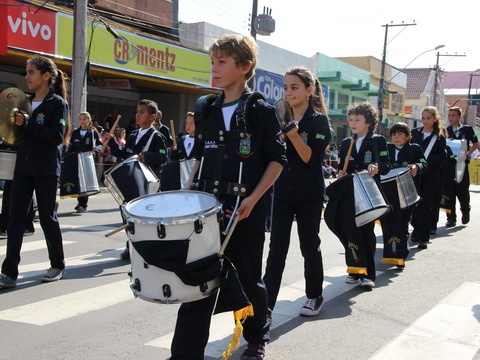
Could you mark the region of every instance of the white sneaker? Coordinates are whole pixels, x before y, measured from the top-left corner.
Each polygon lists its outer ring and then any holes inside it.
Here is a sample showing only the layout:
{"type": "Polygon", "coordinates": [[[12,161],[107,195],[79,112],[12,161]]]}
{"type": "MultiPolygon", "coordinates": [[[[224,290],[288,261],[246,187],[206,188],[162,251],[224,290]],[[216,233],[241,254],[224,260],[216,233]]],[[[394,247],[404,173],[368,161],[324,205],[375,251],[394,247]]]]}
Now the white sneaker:
{"type": "Polygon", "coordinates": [[[345,280],[346,283],[351,284],[358,284],[359,280],[359,278],[354,276],[347,276],[345,280]]]}
{"type": "Polygon", "coordinates": [[[374,281],[370,280],[372,279],[363,278],[362,280],[361,278],[361,286],[373,288],[375,285],[374,281]]]}

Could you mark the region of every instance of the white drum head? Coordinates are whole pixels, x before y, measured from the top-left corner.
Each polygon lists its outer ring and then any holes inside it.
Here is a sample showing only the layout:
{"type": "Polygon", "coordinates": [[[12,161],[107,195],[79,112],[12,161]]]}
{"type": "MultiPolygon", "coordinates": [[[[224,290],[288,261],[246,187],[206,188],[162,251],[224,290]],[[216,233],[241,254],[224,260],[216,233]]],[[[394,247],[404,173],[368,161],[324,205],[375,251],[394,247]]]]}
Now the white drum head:
{"type": "Polygon", "coordinates": [[[411,170],[410,169],[405,167],[399,167],[395,168],[392,168],[387,174],[383,175],[380,176],[381,182],[384,182],[392,180],[396,180],[397,176],[402,175],[402,174],[407,172],[411,170]]]}
{"type": "Polygon", "coordinates": [[[161,223],[165,224],[172,223],[177,223],[193,221],[197,218],[213,211],[217,213],[220,207],[217,199],[212,195],[207,193],[196,191],[166,191],[142,196],[135,199],[126,204],[125,208],[125,212],[128,218],[143,223],[161,223]]]}

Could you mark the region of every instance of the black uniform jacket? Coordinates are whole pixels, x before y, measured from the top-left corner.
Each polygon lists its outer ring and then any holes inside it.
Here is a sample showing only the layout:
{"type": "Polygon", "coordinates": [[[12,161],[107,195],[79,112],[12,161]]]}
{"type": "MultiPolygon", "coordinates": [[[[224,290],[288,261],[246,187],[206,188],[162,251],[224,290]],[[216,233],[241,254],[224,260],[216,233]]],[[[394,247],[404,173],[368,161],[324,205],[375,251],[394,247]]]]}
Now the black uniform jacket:
{"type": "Polygon", "coordinates": [[[163,135],[152,127],[141,137],[141,138],[137,144],[135,144],[138,130],[134,130],[128,137],[126,143],[125,148],[121,148],[116,141],[110,140],[108,144],[113,155],[122,160],[138,154],[143,153],[145,158],[145,162],[154,172],[158,176],[160,176],[161,166],[167,161],[167,153],[165,139],[163,135]],[[150,145],[148,149],[144,149],[149,139],[153,132],[155,132],[150,145]]]}
{"type": "Polygon", "coordinates": [[[187,135],[181,137],[177,144],[177,150],[173,150],[171,153],[171,159],[172,161],[176,161],[188,158],[195,158],[200,154],[202,150],[201,145],[202,145],[199,141],[194,141],[192,150],[191,151],[188,157],[186,154],[187,154],[184,141],[189,136],[187,135]]]}
{"type": "Polygon", "coordinates": [[[274,196],[285,201],[321,201],[325,200],[324,196],[325,184],[322,167],[325,149],[331,141],[331,132],[328,118],[324,115],[315,113],[312,108],[309,107],[299,123],[298,133],[302,139],[312,150],[312,154],[307,164],[302,160],[288,138],[286,138],[286,152],[288,161],[275,185],[274,196]]]}
{"type": "Polygon", "coordinates": [[[82,138],[80,127],[72,132],[69,145],[68,152],[74,153],[83,152],[88,152],[93,150],[99,152],[102,147],[102,143],[99,136],[98,132],[94,129],[88,128],[86,133],[82,138]]]}
{"type": "Polygon", "coordinates": [[[422,149],[420,145],[412,143],[407,143],[399,150],[397,159],[395,159],[396,148],[394,144],[390,143],[388,144],[389,158],[391,163],[393,167],[405,167],[409,164],[416,164],[419,169],[418,174],[423,173],[427,170],[428,166],[422,149]]]}
{"type": "Polygon", "coordinates": [[[68,105],[64,99],[50,90],[50,91],[39,106],[34,110],[25,127],[26,137],[24,141],[16,147],[17,153],[17,157],[15,169],[15,174],[19,174],[29,176],[43,176],[47,175],[60,176],[60,154],[68,119],[68,105]]]}
{"type": "Polygon", "coordinates": [[[448,126],[447,129],[448,135],[450,139],[463,139],[467,140],[467,149],[470,149],[470,143],[474,144],[478,142],[478,139],[475,133],[475,132],[471,126],[461,125],[459,125],[461,126],[455,130],[457,131],[454,131],[452,126],[448,126]]]}
{"type": "MultiPolygon", "coordinates": [[[[429,173],[435,169],[439,169],[446,160],[446,138],[442,135],[437,138],[429,154],[426,158],[427,162],[429,166],[429,173]]],[[[421,145],[423,152],[425,152],[429,145],[430,141],[434,134],[430,134],[427,138],[423,139],[423,127],[419,127],[412,130],[412,136],[411,143],[415,143],[421,145]]]]}
{"type": "MultiPolygon", "coordinates": [[[[367,169],[368,165],[373,164],[377,165],[379,169],[378,175],[383,175],[387,174],[391,167],[388,153],[386,140],[383,136],[374,134],[370,130],[363,140],[359,150],[357,153],[355,142],[353,145],[346,172],[350,174],[367,169]],[[376,159],[374,152],[374,140],[377,145],[379,159],[376,159]]],[[[352,137],[349,137],[342,140],[341,145],[339,169],[343,170],[343,168],[352,137]]]]}
{"type": "MultiPolygon", "coordinates": [[[[247,196],[252,192],[262,177],[269,163],[274,161],[284,166],[287,162],[285,154],[285,145],[281,140],[280,126],[273,106],[258,98],[247,110],[246,133],[243,139],[237,138],[229,139],[225,126],[222,112],[223,94],[216,98],[206,111],[207,116],[203,121],[203,132],[214,132],[223,131],[227,140],[218,164],[217,151],[219,151],[219,140],[207,140],[202,143],[203,150],[196,160],[204,159],[200,179],[213,180],[218,180],[235,183],[239,182],[240,163],[243,163],[242,175],[240,183],[247,185],[247,196]]],[[[265,231],[266,221],[271,215],[272,186],[262,197],[255,206],[249,217],[238,223],[237,229],[256,231],[265,231]]],[[[235,203],[236,197],[231,195],[227,195],[220,198],[227,208],[235,203]]],[[[230,120],[230,131],[238,130],[238,125],[236,119],[236,112],[230,120]]]]}

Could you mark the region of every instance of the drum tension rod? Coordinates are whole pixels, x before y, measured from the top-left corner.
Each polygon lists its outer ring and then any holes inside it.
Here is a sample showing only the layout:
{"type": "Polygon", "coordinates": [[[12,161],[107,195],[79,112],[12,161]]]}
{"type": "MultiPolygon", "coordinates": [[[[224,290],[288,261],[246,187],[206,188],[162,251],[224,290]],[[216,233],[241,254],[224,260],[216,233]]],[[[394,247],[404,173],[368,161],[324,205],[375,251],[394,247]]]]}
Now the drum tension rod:
{"type": "Polygon", "coordinates": [[[200,219],[197,219],[194,223],[194,229],[196,234],[200,234],[202,232],[203,228],[203,224],[200,219]]]}
{"type": "Polygon", "coordinates": [[[135,226],[133,222],[127,222],[126,229],[130,234],[135,234],[135,226]]]}
{"type": "Polygon", "coordinates": [[[166,232],[165,225],[161,224],[160,223],[157,227],[157,234],[160,239],[164,239],[166,236],[166,232]]]}

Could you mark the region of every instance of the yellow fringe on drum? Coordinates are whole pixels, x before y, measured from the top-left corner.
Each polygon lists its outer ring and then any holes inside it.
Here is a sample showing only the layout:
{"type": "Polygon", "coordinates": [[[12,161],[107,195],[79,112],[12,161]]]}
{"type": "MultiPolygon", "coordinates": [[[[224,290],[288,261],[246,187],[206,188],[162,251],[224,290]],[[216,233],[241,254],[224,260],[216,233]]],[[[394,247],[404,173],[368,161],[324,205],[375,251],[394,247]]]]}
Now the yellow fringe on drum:
{"type": "Polygon", "coordinates": [[[347,273],[352,274],[360,274],[367,275],[367,269],[363,267],[356,267],[348,266],[347,269],[347,273]]]}
{"type": "Polygon", "coordinates": [[[232,338],[224,352],[223,351],[222,359],[225,360],[229,359],[238,348],[240,343],[240,337],[243,331],[243,323],[248,316],[254,316],[253,305],[249,305],[244,308],[234,312],[235,327],[232,338]]]}
{"type": "Polygon", "coordinates": [[[396,258],[383,258],[381,261],[382,264],[386,264],[397,265],[404,266],[405,264],[405,263],[404,259],[396,258]]]}

